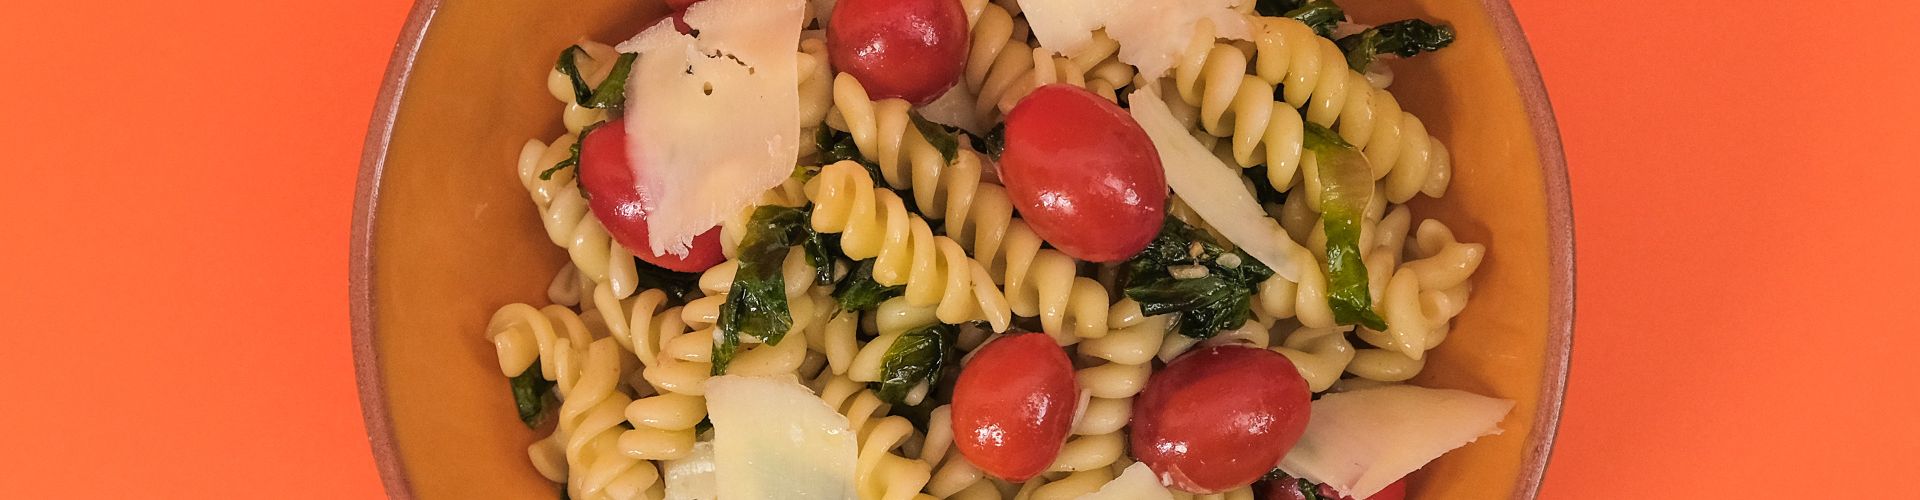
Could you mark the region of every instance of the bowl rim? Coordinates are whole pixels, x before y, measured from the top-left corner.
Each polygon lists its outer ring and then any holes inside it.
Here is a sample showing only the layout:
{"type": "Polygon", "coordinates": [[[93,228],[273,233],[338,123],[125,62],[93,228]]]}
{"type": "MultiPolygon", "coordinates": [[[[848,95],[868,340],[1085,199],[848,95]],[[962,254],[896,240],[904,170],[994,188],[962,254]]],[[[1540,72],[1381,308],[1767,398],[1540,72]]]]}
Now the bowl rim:
{"type": "MultiPolygon", "coordinates": [[[[1547,350],[1533,426],[1512,499],[1535,499],[1545,478],[1562,411],[1570,367],[1575,307],[1575,248],[1570,185],[1557,122],[1531,48],[1508,0],[1479,0],[1499,36],[1503,55],[1523,102],[1541,164],[1547,209],[1548,276],[1549,280],[1547,350]]],[[[380,183],[391,144],[392,132],[418,52],[442,0],[416,0],[410,9],[387,66],[365,138],[356,183],[349,246],[348,292],[354,370],[361,409],[374,461],[388,498],[407,500],[414,498],[399,453],[382,383],[375,340],[373,280],[377,271],[372,255],[380,183]]]]}

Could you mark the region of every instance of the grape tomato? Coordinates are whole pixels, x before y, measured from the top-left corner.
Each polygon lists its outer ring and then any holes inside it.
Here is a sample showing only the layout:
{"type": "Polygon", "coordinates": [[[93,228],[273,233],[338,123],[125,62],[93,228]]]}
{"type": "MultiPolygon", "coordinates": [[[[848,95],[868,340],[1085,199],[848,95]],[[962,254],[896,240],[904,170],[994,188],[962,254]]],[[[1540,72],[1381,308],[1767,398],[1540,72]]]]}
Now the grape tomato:
{"type": "Polygon", "coordinates": [[[1287,358],[1273,351],[1239,345],[1224,345],[1205,348],[1180,356],[1152,375],[1135,404],[1132,420],[1131,452],[1174,488],[1194,493],[1215,493],[1248,485],[1269,472],[1299,439],[1307,424],[1311,401],[1307,384],[1287,358]]]}
{"type": "Polygon", "coordinates": [[[630,166],[624,121],[616,119],[593,129],[580,142],[579,181],[589,196],[589,208],[613,239],[644,261],[669,270],[684,272],[701,272],[724,261],[717,227],[695,237],[685,257],[669,254],[656,255],[651,250],[645,210],[645,199],[634,179],[634,171],[630,166]]]}
{"type": "Polygon", "coordinates": [[[1146,132],[1121,108],[1088,91],[1061,83],[1041,87],[1020,101],[1006,116],[1005,145],[998,171],[1017,209],[1038,235],[1063,252],[1082,261],[1111,262],[1127,259],[1148,246],[1163,225],[1168,188],[1158,154],[1146,132]]]}
{"type": "Polygon", "coordinates": [[[1070,430],[1078,402],[1078,392],[1072,365],[1065,352],[1049,335],[1036,333],[1012,333],[996,339],[977,349],[962,370],[954,389],[952,408],[952,428],[956,445],[969,462],[990,474],[1009,481],[1024,481],[1044,471],[1060,451],[1070,430]]]}

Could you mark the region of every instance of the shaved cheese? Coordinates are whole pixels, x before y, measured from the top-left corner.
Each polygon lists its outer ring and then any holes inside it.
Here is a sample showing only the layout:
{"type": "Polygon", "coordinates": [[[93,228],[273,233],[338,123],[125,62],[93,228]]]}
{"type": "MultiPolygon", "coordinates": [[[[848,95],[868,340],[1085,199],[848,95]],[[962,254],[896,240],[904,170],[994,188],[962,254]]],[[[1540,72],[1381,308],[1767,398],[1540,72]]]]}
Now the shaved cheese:
{"type": "Polygon", "coordinates": [[[791,377],[752,377],[727,375],[710,378],[705,384],[705,395],[714,432],[713,449],[717,498],[736,499],[790,498],[795,499],[851,499],[855,497],[856,437],[847,419],[791,377]]]}
{"type": "Polygon", "coordinates": [[[1104,485],[1096,492],[1079,496],[1076,500],[1173,500],[1174,496],[1156,477],[1147,465],[1139,461],[1125,468],[1122,474],[1104,485]]]}
{"type": "Polygon", "coordinates": [[[621,51],[640,53],[628,82],[626,120],[629,158],[647,215],[652,252],[685,255],[692,240],[738,212],[793,172],[800,140],[795,50],[806,5],[805,0],[706,0],[689,7],[683,20],[700,36],[681,35],[670,20],[663,20],[616,48],[621,51]]]}
{"type": "Polygon", "coordinates": [[[717,490],[713,447],[711,441],[702,441],[695,444],[691,453],[683,458],[664,461],[660,465],[665,480],[664,489],[665,500],[717,500],[717,490]]]}
{"type": "Polygon", "coordinates": [[[1192,44],[1199,21],[1210,21],[1216,37],[1243,40],[1251,39],[1252,29],[1246,15],[1236,9],[1247,0],[1023,0],[1020,4],[1032,32],[1042,47],[1067,56],[1076,56],[1089,47],[1090,33],[1101,28],[1120,45],[1118,60],[1136,67],[1144,78],[1151,80],[1161,77],[1192,44]]]}
{"type": "Polygon", "coordinates": [[[1309,424],[1300,440],[1278,466],[1288,474],[1328,485],[1348,497],[1366,498],[1441,455],[1484,436],[1501,433],[1498,423],[1514,406],[1514,401],[1486,397],[1463,391],[1398,385],[1325,395],[1312,403],[1309,424]]]}
{"type": "Polygon", "coordinates": [[[1308,251],[1289,238],[1282,227],[1268,215],[1244,184],[1238,168],[1227,165],[1190,135],[1188,129],[1177,120],[1157,94],[1157,88],[1147,87],[1135,91],[1129,96],[1130,110],[1134,118],[1150,137],[1160,157],[1168,184],[1194,212],[1234,244],[1272,269],[1284,279],[1297,283],[1300,279],[1300,265],[1316,265],[1308,251]]]}
{"type": "Polygon", "coordinates": [[[921,107],[917,110],[923,117],[932,122],[959,128],[978,136],[984,136],[990,127],[977,116],[975,103],[978,99],[973,93],[967,90],[965,85],[955,85],[939,98],[921,107]]]}

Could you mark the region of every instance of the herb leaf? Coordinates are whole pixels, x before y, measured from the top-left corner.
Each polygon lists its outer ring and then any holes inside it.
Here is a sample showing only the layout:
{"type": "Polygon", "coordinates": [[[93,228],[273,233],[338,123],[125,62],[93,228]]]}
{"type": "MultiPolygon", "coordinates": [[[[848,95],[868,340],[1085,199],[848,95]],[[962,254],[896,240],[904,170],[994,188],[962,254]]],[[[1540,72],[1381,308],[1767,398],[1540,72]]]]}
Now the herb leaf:
{"type": "Polygon", "coordinates": [[[1006,124],[1003,122],[994,126],[982,139],[981,151],[997,161],[1005,150],[1005,140],[1006,124]]]}
{"type": "MultiPolygon", "coordinates": [[[[569,156],[548,169],[541,172],[538,177],[542,180],[551,180],[552,175],[565,168],[578,166],[581,155],[582,145],[590,133],[607,124],[608,122],[602,121],[586,125],[577,136],[575,141],[569,148],[569,156]]],[[[587,193],[583,185],[580,192],[587,193]]]]}
{"type": "Polygon", "coordinates": [[[684,302],[697,286],[698,274],[673,271],[655,265],[636,257],[635,264],[638,277],[636,284],[640,290],[657,289],[663,291],[673,300],[684,302]]]}
{"type": "Polygon", "coordinates": [[[1377,331],[1386,331],[1386,323],[1372,310],[1367,271],[1359,250],[1362,214],[1374,193],[1370,167],[1365,157],[1353,146],[1325,127],[1308,122],[1305,131],[1304,147],[1315,154],[1319,179],[1322,185],[1320,196],[1324,230],[1327,237],[1326,260],[1329,304],[1339,324],[1359,324],[1377,331]]]}
{"type": "Polygon", "coordinates": [[[940,152],[947,165],[953,163],[958,153],[958,141],[954,132],[943,125],[929,121],[917,112],[910,112],[909,116],[912,123],[927,142],[940,152]]]}
{"type": "Polygon", "coordinates": [[[1423,52],[1436,51],[1449,45],[1454,41],[1455,33],[1451,27],[1444,25],[1434,25],[1422,20],[1408,19],[1370,28],[1360,33],[1341,38],[1337,43],[1346,56],[1349,67],[1363,73],[1379,54],[1394,54],[1404,57],[1411,57],[1423,52]]]}
{"type": "Polygon", "coordinates": [[[1330,0],[1312,0],[1286,12],[1283,16],[1297,20],[1313,28],[1316,34],[1322,37],[1329,37],[1337,26],[1339,22],[1345,19],[1345,13],[1340,7],[1330,0]]]}
{"type": "Polygon", "coordinates": [[[738,269],[718,319],[721,336],[712,349],[712,374],[724,374],[738,347],[741,333],[762,338],[768,345],[777,345],[792,326],[792,319],[788,305],[782,268],[789,249],[804,240],[809,229],[805,212],[795,208],[770,205],[757,208],[747,225],[747,232],[737,251],[738,269]]]}
{"type": "Polygon", "coordinates": [[[849,275],[838,284],[832,294],[842,309],[850,311],[866,311],[873,310],[884,301],[901,295],[904,289],[904,285],[884,286],[877,283],[872,276],[874,265],[874,259],[867,259],[860,262],[849,275]]]}
{"type": "Polygon", "coordinates": [[[520,420],[530,428],[537,427],[546,414],[554,382],[545,379],[542,375],[541,363],[537,360],[525,370],[509,380],[511,386],[520,420]]]}
{"type": "Polygon", "coordinates": [[[1255,12],[1260,15],[1270,17],[1283,16],[1288,12],[1292,11],[1301,7],[1305,2],[1305,0],[1257,0],[1255,3],[1255,12]]]}
{"type": "Polygon", "coordinates": [[[912,390],[921,383],[932,385],[936,384],[942,373],[956,330],[950,325],[936,323],[900,334],[884,353],[881,369],[882,375],[876,393],[882,399],[893,404],[904,404],[912,390]]]}
{"type": "Polygon", "coordinates": [[[616,60],[608,75],[597,88],[589,86],[578,67],[578,57],[585,54],[585,50],[578,45],[573,45],[562,51],[555,64],[555,69],[568,77],[575,94],[575,102],[584,107],[593,108],[619,107],[624,105],[625,85],[638,54],[634,53],[623,53],[616,60]]]}
{"type": "Polygon", "coordinates": [[[1143,313],[1150,315],[1180,313],[1179,330],[1185,336],[1207,339],[1222,330],[1238,327],[1250,316],[1252,291],[1255,287],[1273,274],[1272,270],[1240,250],[1228,250],[1197,229],[1169,216],[1161,232],[1145,250],[1128,261],[1125,294],[1141,304],[1143,313]],[[1171,270],[1177,267],[1191,269],[1197,267],[1205,269],[1204,276],[1182,278],[1174,276],[1171,270]]]}
{"type": "Polygon", "coordinates": [[[821,127],[816,137],[816,145],[820,153],[820,163],[825,164],[831,164],[847,160],[855,161],[867,170],[871,178],[880,181],[884,178],[877,164],[861,156],[856,143],[850,133],[834,130],[829,127],[821,127]]]}

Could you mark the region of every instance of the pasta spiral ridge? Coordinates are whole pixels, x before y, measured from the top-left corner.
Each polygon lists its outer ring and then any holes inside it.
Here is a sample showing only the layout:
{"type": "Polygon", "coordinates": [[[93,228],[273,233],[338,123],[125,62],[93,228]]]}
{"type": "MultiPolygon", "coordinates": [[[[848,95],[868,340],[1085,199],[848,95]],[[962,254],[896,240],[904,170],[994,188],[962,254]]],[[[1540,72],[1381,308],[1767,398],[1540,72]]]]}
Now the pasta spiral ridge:
{"type": "MultiPolygon", "coordinates": [[[[1214,41],[1211,27],[1204,22],[1172,73],[1177,94],[1185,104],[1198,107],[1200,130],[1212,136],[1232,139],[1232,159],[1242,167],[1267,164],[1270,184],[1282,191],[1291,185],[1301,157],[1301,116],[1291,110],[1304,110],[1304,121],[1331,128],[1370,158],[1375,180],[1385,180],[1383,193],[1393,203],[1402,203],[1421,193],[1442,197],[1451,178],[1451,155],[1441,142],[1429,135],[1422,120],[1403,110],[1388,90],[1374,87],[1365,76],[1346,67],[1344,55],[1333,42],[1317,35],[1305,23],[1285,17],[1254,17],[1258,32],[1252,46],[1214,41]]],[[[1311,184],[1317,179],[1310,175],[1303,178],[1311,184]]]]}
{"type": "Polygon", "coordinates": [[[517,167],[519,177],[534,203],[550,241],[566,250],[572,264],[579,273],[596,283],[608,284],[617,298],[629,297],[638,287],[638,274],[633,254],[614,240],[589,209],[587,199],[582,194],[573,169],[563,169],[552,173],[548,179],[541,179],[540,174],[568,157],[577,137],[576,133],[566,133],[549,145],[530,139],[522,148],[517,167]]]}
{"type": "Polygon", "coordinates": [[[619,389],[631,366],[618,341],[611,337],[597,316],[582,317],[559,305],[536,309],[527,304],[511,304],[496,311],[488,326],[488,336],[493,341],[503,373],[519,374],[540,360],[543,378],[554,382],[561,400],[555,432],[529,446],[529,456],[536,468],[551,481],[566,483],[571,497],[596,499],[660,499],[663,487],[658,469],[651,462],[624,454],[618,446],[630,398],[619,389]]]}
{"type": "Polygon", "coordinates": [[[1070,437],[1048,470],[1070,473],[1037,493],[1060,492],[1070,488],[1079,493],[1091,492],[1112,479],[1116,473],[1113,466],[1122,464],[1127,456],[1125,429],[1132,415],[1133,399],[1143,390],[1152,371],[1152,362],[1168,332],[1170,316],[1146,316],[1132,299],[1123,299],[1111,308],[1108,323],[1114,329],[1108,335],[1083,341],[1077,348],[1082,367],[1074,375],[1083,392],[1083,407],[1073,424],[1070,437]]]}
{"type": "Polygon", "coordinates": [[[927,462],[896,453],[915,438],[915,429],[906,418],[888,414],[889,406],[863,384],[844,377],[824,374],[815,380],[816,390],[823,401],[848,418],[850,428],[854,430],[858,447],[855,477],[856,493],[861,500],[917,500],[935,498],[920,492],[931,478],[931,467],[927,462]]]}
{"type": "Polygon", "coordinates": [[[997,330],[1004,330],[1011,320],[1007,298],[996,288],[986,268],[971,257],[952,238],[934,235],[926,220],[907,211],[903,200],[891,190],[877,186],[863,167],[849,160],[825,166],[806,186],[807,196],[813,201],[812,226],[818,233],[841,234],[840,244],[844,253],[853,260],[875,259],[873,279],[884,286],[905,285],[904,297],[916,306],[935,306],[939,320],[952,324],[980,320],[988,321],[997,330]]]}
{"type": "MultiPolygon", "coordinates": [[[[1057,250],[1044,248],[1042,239],[1017,217],[1005,187],[982,180],[983,163],[978,152],[964,145],[957,147],[954,161],[949,163],[910,122],[908,103],[894,98],[872,102],[860,82],[845,73],[837,78],[835,100],[838,116],[863,156],[874,159],[886,183],[897,189],[909,189],[916,207],[929,218],[941,219],[948,236],[984,267],[991,282],[1003,285],[1007,307],[1014,316],[1041,318],[1043,329],[1065,344],[1076,338],[1096,337],[1108,331],[1104,321],[1110,297],[1096,281],[1078,276],[1076,261],[1057,250]]],[[[948,310],[939,317],[952,324],[957,312],[948,310]]],[[[984,311],[1000,313],[982,303],[984,311]]],[[[915,304],[932,304],[923,297],[915,304]]],[[[994,323],[997,331],[1005,329],[1002,323],[994,323]]],[[[876,197],[886,200],[892,193],[876,197]]]]}
{"type": "Polygon", "coordinates": [[[1117,61],[1118,44],[1102,31],[1096,31],[1090,45],[1072,58],[1056,55],[1049,50],[1028,43],[1028,28],[1024,20],[1018,17],[1017,6],[982,0],[967,0],[962,3],[970,21],[970,43],[962,80],[968,91],[976,97],[974,114],[987,122],[994,121],[1035,88],[1050,83],[1064,83],[1085,88],[1111,101],[1117,100],[1118,90],[1133,81],[1135,71],[1132,66],[1117,61]]]}
{"type": "Polygon", "coordinates": [[[954,444],[954,438],[950,405],[942,405],[931,412],[928,420],[927,431],[921,450],[920,458],[932,465],[934,469],[925,491],[936,498],[962,500],[998,500],[1003,497],[992,480],[980,469],[969,462],[954,444]]]}

